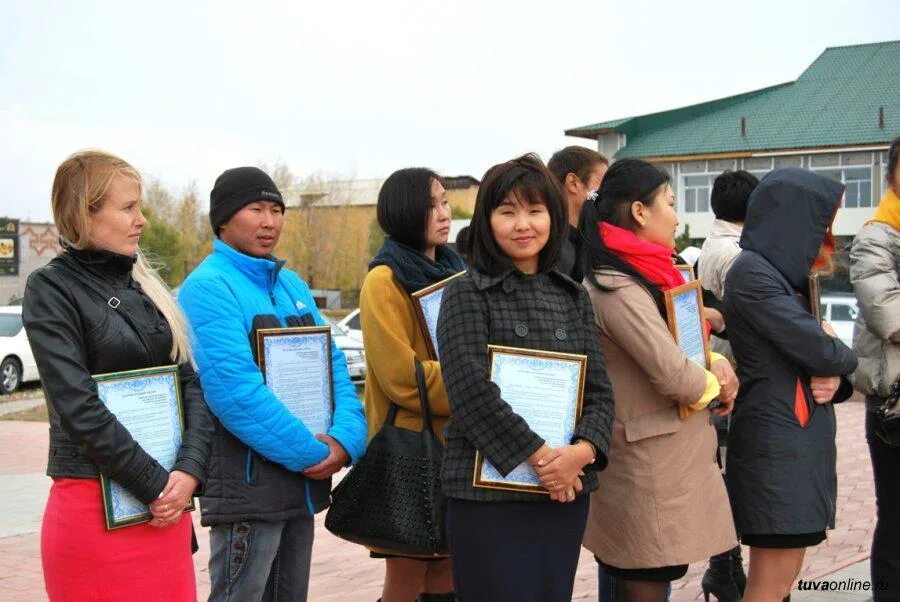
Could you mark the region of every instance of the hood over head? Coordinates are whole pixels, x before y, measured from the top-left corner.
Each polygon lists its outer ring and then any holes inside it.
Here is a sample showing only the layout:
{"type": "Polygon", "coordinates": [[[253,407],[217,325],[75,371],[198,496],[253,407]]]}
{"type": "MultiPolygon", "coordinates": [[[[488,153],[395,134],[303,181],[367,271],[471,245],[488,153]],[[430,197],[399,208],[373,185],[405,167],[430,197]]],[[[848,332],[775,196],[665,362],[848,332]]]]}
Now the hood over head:
{"type": "Polygon", "coordinates": [[[741,248],[759,253],[777,269],[796,290],[805,290],[808,276],[832,223],[844,191],[844,185],[815,172],[799,168],[783,168],[772,171],[764,177],[749,198],[747,215],[740,242],[741,248]]]}

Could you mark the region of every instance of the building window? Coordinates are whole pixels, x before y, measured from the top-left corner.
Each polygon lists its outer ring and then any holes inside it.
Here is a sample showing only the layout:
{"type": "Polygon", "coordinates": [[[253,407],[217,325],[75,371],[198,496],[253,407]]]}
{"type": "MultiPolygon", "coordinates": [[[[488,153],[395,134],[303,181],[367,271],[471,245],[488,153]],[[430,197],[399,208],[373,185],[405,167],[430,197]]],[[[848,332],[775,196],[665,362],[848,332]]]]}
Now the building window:
{"type": "Polygon", "coordinates": [[[683,175],[683,184],[684,212],[689,213],[704,213],[710,211],[710,196],[712,188],[712,184],[717,174],[694,174],[694,175],[683,175]]]}
{"type": "Polygon", "coordinates": [[[845,194],[843,208],[867,208],[872,207],[872,167],[842,167],[822,169],[812,168],[821,174],[845,185],[845,194]]]}

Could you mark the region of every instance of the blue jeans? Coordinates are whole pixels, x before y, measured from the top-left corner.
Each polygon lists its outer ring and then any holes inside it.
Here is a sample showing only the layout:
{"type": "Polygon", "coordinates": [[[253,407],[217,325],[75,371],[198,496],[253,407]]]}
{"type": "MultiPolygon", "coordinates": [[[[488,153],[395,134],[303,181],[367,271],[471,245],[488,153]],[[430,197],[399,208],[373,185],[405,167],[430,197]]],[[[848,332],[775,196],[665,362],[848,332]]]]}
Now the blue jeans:
{"type": "Polygon", "coordinates": [[[211,585],[210,602],[277,601],[284,600],[305,601],[307,596],[314,528],[313,517],[299,517],[290,520],[270,522],[252,521],[214,525],[210,533],[211,556],[209,562],[211,585]]]}

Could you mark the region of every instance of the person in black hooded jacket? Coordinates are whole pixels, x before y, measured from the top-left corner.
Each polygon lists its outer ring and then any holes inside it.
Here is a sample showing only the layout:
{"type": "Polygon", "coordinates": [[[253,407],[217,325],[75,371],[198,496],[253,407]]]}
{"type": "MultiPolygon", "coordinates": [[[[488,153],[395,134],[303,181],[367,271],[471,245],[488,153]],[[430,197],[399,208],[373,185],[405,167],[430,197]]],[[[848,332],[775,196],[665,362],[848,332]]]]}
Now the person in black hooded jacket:
{"type": "Polygon", "coordinates": [[[827,322],[820,325],[809,311],[808,282],[810,271],[828,263],[834,242],[829,229],[842,199],[843,185],[818,174],[798,168],[775,170],[764,178],[751,196],[740,244],[742,251],[725,278],[725,319],[738,369],[740,387],[728,440],[729,460],[726,478],[737,530],[744,544],[750,546],[750,570],[745,601],[780,600],[788,594],[801,567],[805,548],[825,540],[825,529],[834,524],[836,495],[836,419],[832,404],[846,400],[853,392],[848,377],[858,365],[855,354],[835,336],[827,322]]]}

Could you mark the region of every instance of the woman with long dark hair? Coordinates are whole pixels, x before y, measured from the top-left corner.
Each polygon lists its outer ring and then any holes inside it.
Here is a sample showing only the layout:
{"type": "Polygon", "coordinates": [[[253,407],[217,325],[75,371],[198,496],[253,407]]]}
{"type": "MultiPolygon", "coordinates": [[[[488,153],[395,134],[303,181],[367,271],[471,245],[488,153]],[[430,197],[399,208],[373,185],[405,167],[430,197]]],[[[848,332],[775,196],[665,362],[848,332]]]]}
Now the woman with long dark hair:
{"type": "Polygon", "coordinates": [[[716,461],[717,440],[710,411],[722,416],[730,412],[738,384],[728,360],[713,353],[711,372],[690,360],[677,345],[667,326],[663,291],[685,283],[674,264],[674,238],[678,220],[668,174],[641,160],[626,159],[615,162],[609,169],[595,199],[584,203],[579,226],[583,241],[583,268],[615,398],[615,420],[608,468],[600,476],[598,489],[591,497],[591,511],[583,545],[592,551],[606,574],[615,578],[618,601],[665,601],[669,583],[684,576],[689,564],[733,548],[736,540],[726,492],[716,461]],[[715,397],[721,403],[716,410],[707,407],[715,397]]]}

